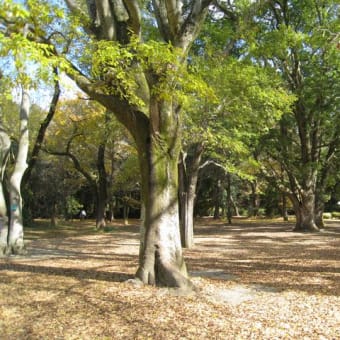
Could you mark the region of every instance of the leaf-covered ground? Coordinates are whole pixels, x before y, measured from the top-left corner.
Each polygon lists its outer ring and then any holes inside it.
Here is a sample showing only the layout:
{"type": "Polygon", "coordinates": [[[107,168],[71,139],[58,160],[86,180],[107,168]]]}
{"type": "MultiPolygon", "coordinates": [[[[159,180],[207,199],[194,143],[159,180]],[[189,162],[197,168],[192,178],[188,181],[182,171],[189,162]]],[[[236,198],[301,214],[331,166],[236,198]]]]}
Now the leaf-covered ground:
{"type": "Polygon", "coordinates": [[[162,288],[136,286],[126,281],[134,276],[138,260],[138,225],[123,226],[117,222],[105,233],[95,233],[89,221],[73,223],[65,227],[28,229],[26,233],[29,254],[24,257],[12,257],[0,260],[0,340],[29,339],[204,339],[340,339],[340,221],[329,222],[325,231],[317,234],[291,233],[292,224],[273,221],[237,221],[231,226],[207,218],[197,222],[195,245],[193,249],[184,251],[188,269],[197,288],[196,292],[186,295],[181,292],[162,288]]]}

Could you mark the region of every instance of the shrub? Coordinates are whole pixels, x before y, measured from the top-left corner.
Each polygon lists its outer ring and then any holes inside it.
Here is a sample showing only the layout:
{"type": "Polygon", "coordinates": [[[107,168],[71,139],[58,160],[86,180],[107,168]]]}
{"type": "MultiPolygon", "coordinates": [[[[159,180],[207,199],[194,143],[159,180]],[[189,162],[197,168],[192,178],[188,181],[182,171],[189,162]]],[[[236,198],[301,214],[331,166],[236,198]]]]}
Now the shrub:
{"type": "Polygon", "coordinates": [[[332,212],[331,214],[333,219],[334,218],[339,219],[340,217],[340,212],[332,212]]]}
{"type": "Polygon", "coordinates": [[[332,214],[327,212],[328,213],[323,213],[323,219],[331,219],[332,218],[332,214]]]}

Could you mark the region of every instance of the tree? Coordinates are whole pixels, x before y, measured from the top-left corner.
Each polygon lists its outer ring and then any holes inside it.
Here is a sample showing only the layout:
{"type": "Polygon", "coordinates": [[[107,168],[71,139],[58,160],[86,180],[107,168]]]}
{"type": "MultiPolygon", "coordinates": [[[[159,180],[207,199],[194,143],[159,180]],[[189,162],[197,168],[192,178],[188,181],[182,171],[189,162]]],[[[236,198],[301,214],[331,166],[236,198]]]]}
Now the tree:
{"type": "MultiPolygon", "coordinates": [[[[90,25],[83,28],[87,31],[91,31],[96,41],[95,58],[92,62],[93,78],[70,66],[70,74],[83,90],[115,114],[118,119],[131,133],[137,145],[141,172],[141,189],[145,215],[142,231],[140,250],[140,261],[136,276],[144,283],[181,287],[191,286],[183,257],[180,243],[178,209],[178,173],[177,166],[180,150],[181,104],[176,94],[185,70],[182,66],[192,43],[197,36],[206,14],[210,1],[154,1],[148,6],[157,23],[157,41],[142,42],[142,24],[143,14],[137,1],[114,1],[114,6],[109,6],[109,1],[88,1],[90,25]]],[[[79,15],[83,10],[72,1],[67,1],[70,10],[79,15]]]]}
{"type": "Polygon", "coordinates": [[[5,172],[11,146],[11,142],[10,138],[6,132],[3,128],[3,124],[2,119],[3,113],[1,109],[0,114],[0,164],[1,168],[0,169],[0,202],[0,255],[4,255],[7,251],[8,233],[8,220],[9,222],[7,205],[4,190],[5,185],[4,180],[5,172]]]}
{"type": "Polygon", "coordinates": [[[179,164],[179,200],[180,222],[181,238],[182,246],[186,248],[191,248],[194,243],[194,207],[196,195],[196,190],[202,154],[204,150],[204,137],[199,141],[190,143],[189,147],[187,148],[186,152],[182,151],[179,164]]]}
{"type": "MultiPolygon", "coordinates": [[[[236,52],[232,52],[234,46],[240,38],[239,27],[237,16],[241,17],[246,10],[241,5],[239,9],[233,8],[227,11],[226,7],[221,8],[228,13],[217,21],[216,16],[221,14],[220,10],[212,12],[212,16],[205,25],[203,33],[194,45],[193,51],[190,56],[190,71],[195,74],[199,74],[209,86],[210,93],[204,97],[192,94],[193,99],[184,105],[185,118],[184,123],[184,138],[180,163],[180,205],[182,245],[188,247],[193,246],[193,216],[195,195],[198,175],[200,170],[207,165],[213,163],[221,168],[215,172],[219,177],[214,182],[215,217],[219,217],[221,201],[230,173],[246,173],[250,176],[254,176],[255,172],[245,168],[244,163],[251,163],[252,167],[257,162],[251,162],[254,142],[272,126],[276,123],[282,113],[288,109],[292,101],[292,97],[283,89],[280,78],[274,73],[248,61],[241,60],[236,52]]],[[[230,207],[232,200],[229,190],[228,200],[230,207]]]]}
{"type": "Polygon", "coordinates": [[[5,10],[1,13],[1,21],[7,28],[20,37],[17,42],[34,41],[37,47],[50,57],[51,62],[63,67],[85,93],[105,106],[129,131],[136,142],[140,163],[142,196],[145,213],[140,251],[140,264],[136,276],[144,283],[184,287],[191,286],[187,273],[181,249],[178,224],[178,176],[177,165],[180,149],[181,103],[180,99],[181,89],[187,80],[185,74],[186,56],[201,27],[207,12],[211,0],[189,1],[160,0],[141,2],[137,1],[113,0],[87,1],[87,14],[85,7],[73,0],[65,0],[68,8],[36,0],[27,1],[25,9],[9,0],[5,0],[5,10]],[[149,40],[152,35],[150,30],[143,31],[148,25],[142,25],[144,19],[148,22],[149,15],[155,19],[151,24],[155,40],[149,40]],[[27,38],[22,39],[20,26],[28,24],[29,32],[27,38]],[[83,52],[81,59],[77,53],[79,46],[83,52]]]}
{"type": "MultiPolygon", "coordinates": [[[[28,122],[31,108],[30,99],[30,90],[36,86],[37,73],[42,80],[48,81],[50,75],[48,71],[49,67],[46,57],[46,50],[40,42],[30,42],[31,28],[26,20],[28,17],[27,12],[21,8],[21,6],[10,1],[4,1],[0,9],[0,55],[1,59],[0,63],[2,70],[1,75],[5,74],[11,88],[17,87],[21,89],[21,101],[19,113],[19,136],[16,141],[14,149],[15,149],[15,158],[13,167],[7,185],[9,210],[5,211],[2,207],[3,213],[7,212],[8,218],[8,230],[5,230],[7,225],[2,225],[1,236],[1,254],[20,254],[26,252],[24,245],[23,215],[22,212],[23,208],[21,187],[22,179],[27,167],[27,161],[29,146],[29,133],[28,122]],[[38,60],[39,67],[35,64],[38,60]]],[[[4,167],[6,157],[7,143],[7,139],[3,132],[3,151],[2,164],[4,167]]],[[[2,186],[4,185],[3,176],[2,177],[2,186]]],[[[6,201],[2,199],[2,205],[6,201]]]]}
{"type": "Polygon", "coordinates": [[[100,105],[82,100],[70,100],[60,103],[57,109],[55,120],[48,130],[48,135],[44,147],[44,151],[53,155],[69,159],[76,171],[80,173],[88,183],[95,201],[96,221],[96,226],[98,229],[105,226],[105,209],[107,193],[106,188],[106,175],[104,163],[105,145],[105,132],[99,139],[96,131],[101,131],[103,124],[104,110],[100,105]],[[58,139],[53,138],[58,134],[58,139]]]}
{"type": "Polygon", "coordinates": [[[292,111],[282,117],[280,125],[271,131],[263,142],[263,149],[267,152],[262,156],[267,164],[266,170],[268,177],[274,178],[279,187],[292,201],[296,216],[296,231],[317,231],[323,226],[322,219],[323,206],[327,195],[327,183],[334,170],[334,164],[340,140],[338,135],[339,125],[339,118],[336,113],[339,107],[339,84],[338,79],[340,71],[338,41],[339,21],[338,16],[339,6],[333,1],[305,1],[268,1],[254,19],[253,35],[248,41],[249,58],[257,59],[257,63],[264,63],[281,73],[287,87],[296,97],[292,111]]]}

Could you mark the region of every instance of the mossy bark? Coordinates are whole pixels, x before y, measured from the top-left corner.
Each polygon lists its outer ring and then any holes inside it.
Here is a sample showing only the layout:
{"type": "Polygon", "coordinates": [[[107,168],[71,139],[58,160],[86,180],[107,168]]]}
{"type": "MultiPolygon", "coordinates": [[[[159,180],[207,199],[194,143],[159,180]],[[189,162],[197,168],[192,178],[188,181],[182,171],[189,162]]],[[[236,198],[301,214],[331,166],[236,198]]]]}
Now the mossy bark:
{"type": "Polygon", "coordinates": [[[140,244],[140,262],[136,275],[143,283],[164,286],[186,288],[193,286],[188,278],[187,271],[182,252],[179,224],[178,193],[178,162],[180,146],[180,135],[178,129],[178,118],[171,103],[160,103],[159,110],[152,112],[149,129],[138,145],[142,178],[142,198],[145,211],[140,244]]]}
{"type": "Polygon", "coordinates": [[[10,179],[9,187],[10,205],[10,213],[9,230],[8,245],[9,249],[12,254],[22,254],[27,253],[24,244],[24,235],[22,209],[21,182],[25,171],[27,167],[27,159],[29,143],[28,122],[30,107],[30,100],[28,90],[23,87],[22,90],[22,99],[20,113],[20,133],[19,146],[14,169],[10,179]]]}

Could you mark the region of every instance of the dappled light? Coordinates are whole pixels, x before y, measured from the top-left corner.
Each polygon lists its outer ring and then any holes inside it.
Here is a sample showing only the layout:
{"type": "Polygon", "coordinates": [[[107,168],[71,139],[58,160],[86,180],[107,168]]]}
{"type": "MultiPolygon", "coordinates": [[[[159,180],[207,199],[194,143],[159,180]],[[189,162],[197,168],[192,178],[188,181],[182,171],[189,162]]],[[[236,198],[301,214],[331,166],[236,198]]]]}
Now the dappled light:
{"type": "Polygon", "coordinates": [[[292,224],[275,221],[258,221],[238,220],[230,226],[224,222],[205,218],[197,221],[195,229],[195,247],[184,252],[191,278],[197,289],[189,294],[178,290],[148,286],[136,286],[132,279],[138,266],[139,220],[131,220],[129,226],[124,226],[123,221],[116,221],[107,228],[107,232],[94,230],[93,221],[77,221],[55,228],[33,228],[26,231],[28,255],[12,257],[0,259],[0,316],[0,338],[49,338],[82,339],[88,338],[137,339],[176,339],[180,338],[195,339],[267,338],[283,337],[296,339],[301,337],[333,339],[339,337],[340,275],[339,261],[340,225],[337,221],[329,222],[324,232],[316,234],[292,233],[292,224]]]}
{"type": "Polygon", "coordinates": [[[0,340],[60,339],[209,340],[277,339],[340,340],[340,137],[340,91],[339,6],[336,1],[168,0],[157,1],[125,0],[50,1],[40,0],[3,0],[0,9],[0,340]],[[73,86],[66,86],[65,76],[73,86]]]}

